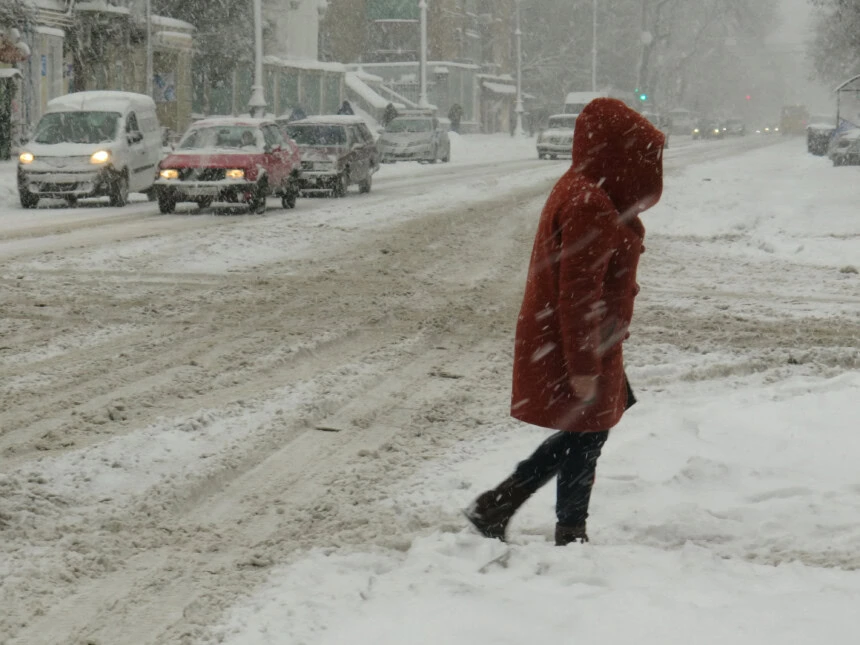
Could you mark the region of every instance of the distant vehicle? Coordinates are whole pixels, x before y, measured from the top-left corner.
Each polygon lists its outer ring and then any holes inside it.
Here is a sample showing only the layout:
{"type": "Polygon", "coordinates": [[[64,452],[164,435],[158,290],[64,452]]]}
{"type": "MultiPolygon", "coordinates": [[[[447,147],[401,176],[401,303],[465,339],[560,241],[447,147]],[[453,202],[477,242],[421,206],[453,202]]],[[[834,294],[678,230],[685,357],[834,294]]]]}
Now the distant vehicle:
{"type": "Polygon", "coordinates": [[[539,159],[556,159],[560,156],[572,156],[573,137],[577,114],[559,114],[548,117],[548,128],[539,134],[537,140],[537,151],[539,159]]]}
{"type": "Polygon", "coordinates": [[[239,117],[220,117],[200,120],[190,126],[173,152],[159,163],[159,178],[156,184],[159,209],[163,213],[173,213],[179,202],[194,202],[201,208],[207,208],[214,202],[225,202],[233,204],[246,204],[251,212],[261,214],[266,211],[266,198],[270,195],[280,196],[284,208],[294,208],[298,194],[301,161],[298,147],[282,131],[274,121],[239,117]]]}
{"type": "Polygon", "coordinates": [[[357,116],[320,115],[293,122],[283,122],[287,132],[300,148],[302,161],[302,171],[300,179],[300,189],[302,193],[327,193],[335,197],[345,197],[351,184],[358,184],[360,194],[370,192],[372,185],[372,176],[379,168],[380,155],[372,134],[363,119],[357,116]]]}
{"type": "Polygon", "coordinates": [[[860,128],[855,128],[841,132],[832,138],[829,146],[828,155],[834,166],[860,165],[860,128]]]}
{"type": "Polygon", "coordinates": [[[31,209],[37,206],[41,198],[62,198],[72,204],[82,197],[108,196],[112,206],[125,206],[130,192],[150,192],[156,177],[156,167],[161,156],[161,132],[153,99],[145,95],[126,92],[102,91],[72,93],[47,102],[46,112],[37,124],[32,140],[25,145],[19,156],[17,177],[20,202],[23,208],[31,209]]]}
{"type": "Polygon", "coordinates": [[[756,129],[756,134],[765,135],[770,135],[779,134],[781,128],[778,126],[765,125],[756,129]]]}
{"type": "Polygon", "coordinates": [[[782,108],[781,112],[779,130],[784,135],[800,135],[804,134],[809,120],[809,113],[806,107],[802,105],[787,105],[782,108]]]}
{"type": "Polygon", "coordinates": [[[668,149],[669,145],[671,130],[669,126],[669,117],[661,114],[646,110],[641,113],[649,122],[660,130],[664,135],[665,141],[664,148],[668,149]]]}
{"type": "Polygon", "coordinates": [[[608,97],[611,93],[607,92],[571,92],[566,95],[563,112],[565,114],[572,114],[577,115],[582,112],[586,105],[596,98],[608,97]]]}
{"type": "Polygon", "coordinates": [[[823,156],[827,154],[830,141],[836,130],[835,119],[832,115],[813,115],[810,119],[810,123],[807,127],[807,148],[808,152],[816,156],[823,156]]]}
{"type": "Polygon", "coordinates": [[[728,118],[723,125],[724,131],[727,136],[746,136],[746,126],[743,120],[739,118],[728,118]]]}
{"type": "Polygon", "coordinates": [[[382,163],[411,160],[434,163],[438,160],[447,163],[451,159],[451,145],[447,130],[437,118],[432,116],[399,116],[391,121],[376,141],[382,163]]]}
{"type": "Polygon", "coordinates": [[[702,119],[697,122],[691,133],[693,139],[696,140],[702,139],[711,140],[720,139],[724,138],[725,133],[723,130],[721,125],[716,120],[710,119],[702,119]]]}
{"type": "Polygon", "coordinates": [[[689,135],[696,128],[697,122],[696,116],[689,110],[682,108],[676,108],[668,112],[669,126],[669,130],[672,134],[681,135],[689,135]]]}

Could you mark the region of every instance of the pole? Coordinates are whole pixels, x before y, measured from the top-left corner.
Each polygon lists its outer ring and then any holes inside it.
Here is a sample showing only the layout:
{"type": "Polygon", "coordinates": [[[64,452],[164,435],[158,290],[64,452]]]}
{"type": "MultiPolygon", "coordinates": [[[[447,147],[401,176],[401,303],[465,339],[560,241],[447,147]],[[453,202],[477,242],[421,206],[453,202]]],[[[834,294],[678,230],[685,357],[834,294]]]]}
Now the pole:
{"type": "Polygon", "coordinates": [[[427,0],[419,0],[420,18],[420,43],[419,72],[420,80],[419,99],[418,103],[420,108],[429,108],[429,103],[427,93],[427,9],[428,7],[427,0]]]}
{"type": "Polygon", "coordinates": [[[598,0],[593,0],[593,23],[592,46],[592,91],[597,92],[597,78],[598,44],[597,40],[598,34],[598,0]]]}
{"type": "Polygon", "coordinates": [[[523,115],[524,109],[523,105],[522,84],[522,43],[521,14],[520,10],[521,0],[515,0],[516,22],[515,37],[516,35],[517,58],[516,79],[517,83],[516,92],[516,104],[515,108],[516,116],[516,124],[514,134],[519,137],[524,136],[523,121],[523,115]]]}
{"type": "Polygon", "coordinates": [[[152,36],[152,4],[151,0],[146,0],[145,12],[146,28],[146,82],[145,86],[147,95],[152,97],[154,93],[153,83],[154,79],[153,47],[152,36]]]}
{"type": "Polygon", "coordinates": [[[252,94],[249,103],[249,112],[252,117],[261,118],[265,116],[267,106],[264,93],[263,80],[263,42],[262,19],[262,0],[253,0],[254,6],[255,46],[255,63],[254,84],[252,88],[252,94]]]}

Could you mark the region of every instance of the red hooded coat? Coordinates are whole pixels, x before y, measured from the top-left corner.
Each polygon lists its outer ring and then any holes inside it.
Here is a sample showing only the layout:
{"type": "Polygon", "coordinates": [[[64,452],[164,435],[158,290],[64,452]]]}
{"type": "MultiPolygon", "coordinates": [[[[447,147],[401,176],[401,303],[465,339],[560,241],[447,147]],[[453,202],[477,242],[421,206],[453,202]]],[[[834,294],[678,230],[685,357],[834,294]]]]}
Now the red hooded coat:
{"type": "Polygon", "coordinates": [[[582,432],[607,430],[618,423],[625,409],[626,392],[621,343],[628,335],[637,288],[636,272],[645,231],[638,215],[658,202],[662,193],[662,153],[665,136],[640,115],[616,99],[601,98],[587,105],[577,119],[573,142],[573,164],[555,185],[541,214],[530,263],[526,289],[516,331],[511,412],[514,417],[528,423],[557,430],[582,432]],[[596,376],[598,397],[589,404],[576,397],[569,381],[574,376],[596,376]]]}

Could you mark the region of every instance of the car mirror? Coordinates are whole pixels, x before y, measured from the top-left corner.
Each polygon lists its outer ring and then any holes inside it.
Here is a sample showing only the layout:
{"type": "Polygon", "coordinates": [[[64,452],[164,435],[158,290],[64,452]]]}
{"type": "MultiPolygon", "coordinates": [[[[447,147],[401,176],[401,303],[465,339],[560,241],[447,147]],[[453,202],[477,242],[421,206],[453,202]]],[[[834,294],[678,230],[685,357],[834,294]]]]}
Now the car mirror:
{"type": "Polygon", "coordinates": [[[131,144],[137,143],[143,140],[143,134],[137,130],[132,132],[128,133],[128,142],[131,144]]]}

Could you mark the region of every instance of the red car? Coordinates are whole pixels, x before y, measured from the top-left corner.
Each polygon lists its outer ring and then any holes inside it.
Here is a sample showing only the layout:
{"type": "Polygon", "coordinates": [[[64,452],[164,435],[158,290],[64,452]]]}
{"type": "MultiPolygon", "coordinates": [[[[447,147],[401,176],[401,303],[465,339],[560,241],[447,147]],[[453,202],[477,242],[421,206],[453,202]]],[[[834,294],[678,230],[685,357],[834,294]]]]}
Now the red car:
{"type": "Polygon", "coordinates": [[[299,191],[301,161],[298,146],[288,138],[274,121],[248,118],[219,117],[202,120],[192,124],[172,153],[160,162],[156,189],[159,208],[162,213],[173,213],[178,202],[196,202],[200,208],[206,208],[216,201],[236,204],[245,203],[253,213],[265,213],[267,195],[281,196],[284,208],[294,208],[299,191]]]}

